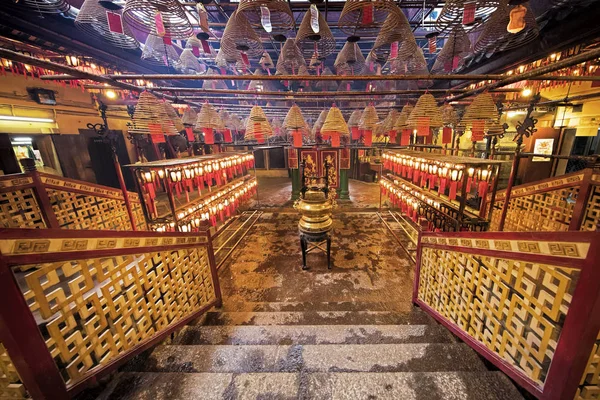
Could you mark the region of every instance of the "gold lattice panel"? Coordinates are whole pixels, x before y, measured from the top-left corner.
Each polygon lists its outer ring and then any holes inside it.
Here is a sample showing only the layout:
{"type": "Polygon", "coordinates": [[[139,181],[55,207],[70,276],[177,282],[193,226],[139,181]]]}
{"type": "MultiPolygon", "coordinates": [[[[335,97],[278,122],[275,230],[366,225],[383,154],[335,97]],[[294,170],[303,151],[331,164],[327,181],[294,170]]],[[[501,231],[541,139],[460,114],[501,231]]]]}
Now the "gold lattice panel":
{"type": "Polygon", "coordinates": [[[14,365],[4,346],[0,342],[0,399],[27,399],[28,397],[27,393],[23,384],[22,384],[14,365]]]}
{"type": "Polygon", "coordinates": [[[576,400],[595,400],[600,399],[600,331],[592,351],[575,397],[576,400]]]}
{"type": "Polygon", "coordinates": [[[498,231],[499,229],[501,218],[502,213],[502,209],[504,205],[504,201],[496,201],[493,206],[493,209],[488,230],[489,231],[498,231]]]}
{"type": "MultiPolygon", "coordinates": [[[[579,192],[579,187],[569,187],[561,189],[516,197],[511,197],[505,221],[504,231],[567,231],[572,218],[574,206],[579,192]]],[[[495,217],[499,218],[500,212],[494,211],[495,217]]]]}
{"type": "MultiPolygon", "coordinates": [[[[205,245],[190,248],[121,256],[73,260],[24,266],[16,273],[26,300],[41,328],[49,350],[56,362],[67,384],[73,384],[82,378],[85,373],[94,368],[105,364],[158,332],[197,311],[215,298],[207,251],[205,245]]],[[[140,239],[105,239],[97,241],[96,245],[106,248],[139,246],[140,239]]],[[[69,251],[78,248],[77,240],[63,240],[69,251]]],[[[81,239],[81,248],[89,247],[91,241],[81,239]]],[[[145,246],[152,240],[158,245],[159,239],[145,239],[145,246]]],[[[11,245],[15,252],[24,245],[11,245]]]]}
{"type": "MultiPolygon", "coordinates": [[[[534,381],[543,384],[550,366],[578,277],[577,270],[535,263],[487,257],[455,251],[436,249],[424,246],[422,250],[418,298],[480,343],[523,372],[534,381]]],[[[493,249],[520,247],[528,253],[537,242],[517,243],[487,240],[475,240],[474,246],[493,249]]],[[[581,257],[581,250],[571,244],[550,243],[546,246],[538,246],[536,253],[543,254],[546,248],[550,254],[562,253],[567,256],[575,252],[581,257]]]]}
{"type": "MultiPolygon", "coordinates": [[[[600,185],[595,185],[591,187],[591,191],[590,196],[586,205],[586,210],[584,218],[580,230],[587,231],[595,231],[600,223],[600,185]]],[[[598,394],[598,398],[600,398],[600,391],[598,394]]]]}
{"type": "Polygon", "coordinates": [[[131,230],[131,226],[128,213],[123,200],[114,198],[100,197],[84,194],[52,189],[47,189],[48,195],[51,201],[51,205],[61,228],[66,229],[109,230],[131,230]]]}
{"type": "Polygon", "coordinates": [[[132,211],[135,221],[136,226],[138,231],[148,231],[148,228],[142,205],[136,195],[136,198],[130,198],[130,202],[132,211]]]}
{"type": "Polygon", "coordinates": [[[46,226],[42,216],[41,211],[34,194],[33,189],[25,188],[27,189],[16,190],[8,192],[0,193],[0,227],[5,228],[45,228],[46,226]]]}

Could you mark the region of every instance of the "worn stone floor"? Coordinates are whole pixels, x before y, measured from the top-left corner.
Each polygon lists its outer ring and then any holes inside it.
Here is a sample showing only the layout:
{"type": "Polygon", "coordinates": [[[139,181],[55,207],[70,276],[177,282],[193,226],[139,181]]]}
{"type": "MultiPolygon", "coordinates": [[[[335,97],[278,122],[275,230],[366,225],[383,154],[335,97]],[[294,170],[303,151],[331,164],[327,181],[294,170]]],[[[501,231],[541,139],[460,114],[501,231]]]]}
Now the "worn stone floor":
{"type": "Polygon", "coordinates": [[[231,310],[247,308],[249,303],[274,302],[349,302],[355,304],[358,311],[361,302],[381,303],[393,309],[407,311],[410,307],[413,267],[382,225],[375,213],[359,212],[335,214],[332,247],[332,270],[327,271],[325,254],[319,253],[309,253],[307,260],[310,271],[301,271],[301,255],[297,230],[298,214],[294,212],[265,212],[221,270],[221,285],[226,308],[231,310]]]}
{"type": "MultiPolygon", "coordinates": [[[[291,200],[291,179],[286,177],[265,177],[258,175],[259,189],[259,200],[253,200],[249,205],[250,208],[264,209],[267,208],[291,208],[293,204],[291,200]]],[[[349,184],[350,200],[339,200],[338,203],[341,208],[349,210],[358,210],[363,209],[376,210],[379,206],[380,197],[379,185],[376,183],[371,183],[350,179],[349,184]]],[[[387,206],[384,198],[382,206],[387,206]]]]}

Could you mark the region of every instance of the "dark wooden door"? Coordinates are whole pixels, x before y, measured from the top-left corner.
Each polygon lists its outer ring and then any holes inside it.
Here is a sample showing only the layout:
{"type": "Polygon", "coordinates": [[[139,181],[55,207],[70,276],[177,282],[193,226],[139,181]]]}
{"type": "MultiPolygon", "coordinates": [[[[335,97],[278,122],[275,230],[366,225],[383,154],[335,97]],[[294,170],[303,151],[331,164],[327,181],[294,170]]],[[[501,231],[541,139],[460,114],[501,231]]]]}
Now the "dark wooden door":
{"type": "Polygon", "coordinates": [[[96,177],[88,149],[88,138],[82,135],[51,135],[54,145],[64,176],[69,178],[81,180],[93,183],[97,183],[96,177]]]}

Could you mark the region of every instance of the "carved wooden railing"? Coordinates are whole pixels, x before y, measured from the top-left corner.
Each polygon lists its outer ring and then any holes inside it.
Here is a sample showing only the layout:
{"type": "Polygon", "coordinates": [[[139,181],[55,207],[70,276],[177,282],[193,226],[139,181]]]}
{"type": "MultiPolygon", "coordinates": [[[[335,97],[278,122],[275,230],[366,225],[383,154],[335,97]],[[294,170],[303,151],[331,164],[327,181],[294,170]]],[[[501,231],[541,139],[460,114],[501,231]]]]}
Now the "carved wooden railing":
{"type": "Polygon", "coordinates": [[[549,233],[481,232],[465,233],[421,233],[417,253],[417,269],[413,300],[440,322],[535,396],[542,399],[594,399],[599,392],[600,358],[597,339],[600,329],[600,232],[549,233]]]}
{"type": "Polygon", "coordinates": [[[26,173],[0,176],[0,227],[9,228],[47,228],[109,230],[148,230],[138,194],[130,192],[125,193],[121,190],[34,171],[30,171],[26,173]]]}
{"type": "Polygon", "coordinates": [[[0,340],[7,353],[0,346],[0,367],[3,373],[0,394],[8,393],[15,398],[26,389],[34,399],[66,399],[118,367],[128,359],[155,344],[214,305],[220,305],[221,297],[210,236],[206,233],[162,233],[152,232],[74,231],[58,229],[0,229],[0,340]]]}
{"type": "Polygon", "coordinates": [[[498,192],[493,207],[493,211],[489,231],[520,231],[596,231],[600,223],[600,171],[591,169],[586,169],[581,171],[528,184],[514,187],[508,192],[498,192]],[[502,212],[506,208],[504,219],[502,212]]]}

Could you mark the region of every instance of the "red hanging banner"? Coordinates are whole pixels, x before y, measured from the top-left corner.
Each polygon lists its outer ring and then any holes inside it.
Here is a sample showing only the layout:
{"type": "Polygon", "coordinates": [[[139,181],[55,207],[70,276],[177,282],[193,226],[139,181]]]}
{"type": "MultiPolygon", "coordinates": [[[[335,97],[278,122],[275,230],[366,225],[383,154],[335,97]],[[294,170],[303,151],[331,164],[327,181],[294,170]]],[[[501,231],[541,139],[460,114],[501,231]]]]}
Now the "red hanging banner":
{"type": "Polygon", "coordinates": [[[233,141],[232,138],[231,130],[229,129],[225,129],[223,132],[223,138],[224,142],[229,143],[230,143],[233,141]]]}
{"type": "Polygon", "coordinates": [[[474,120],[472,123],[471,129],[472,135],[471,142],[475,142],[483,140],[484,136],[485,121],[483,120],[474,120]]]}
{"type": "Polygon", "coordinates": [[[368,147],[372,146],[372,131],[370,130],[365,130],[363,133],[364,145],[368,147]]]}
{"type": "Polygon", "coordinates": [[[359,126],[354,126],[352,127],[351,128],[351,135],[352,140],[356,140],[360,139],[360,131],[358,127],[359,126]]]}
{"type": "Polygon", "coordinates": [[[302,147],[303,142],[302,141],[302,132],[299,130],[295,130],[292,132],[293,142],[293,146],[296,147],[302,147]]]}
{"type": "Polygon", "coordinates": [[[390,130],[388,134],[389,135],[389,139],[390,143],[394,143],[396,142],[396,138],[397,132],[396,130],[390,130]]]}
{"type": "Polygon", "coordinates": [[[448,127],[444,127],[442,131],[442,144],[451,144],[452,140],[452,128],[448,127]]]}
{"type": "Polygon", "coordinates": [[[204,143],[207,144],[214,144],[214,132],[212,128],[203,128],[204,138],[204,143]]]}
{"type": "Polygon", "coordinates": [[[340,133],[338,132],[332,132],[330,133],[331,139],[331,146],[334,147],[340,147],[340,133]]]}
{"type": "Polygon", "coordinates": [[[193,132],[193,128],[191,127],[186,127],[185,129],[187,138],[190,142],[194,142],[195,140],[195,136],[193,132]]]}
{"type": "Polygon", "coordinates": [[[192,52],[195,57],[199,57],[200,55],[200,50],[198,46],[192,46],[192,52]]]}
{"type": "Polygon", "coordinates": [[[124,34],[124,30],[122,20],[122,18],[120,14],[109,11],[106,11],[107,20],[108,24],[108,28],[110,32],[121,34],[124,34]]]}
{"type": "Polygon", "coordinates": [[[399,45],[397,41],[391,44],[390,50],[390,54],[389,58],[392,59],[396,59],[398,55],[398,49],[399,45]]]}
{"type": "Polygon", "coordinates": [[[437,48],[437,37],[433,36],[435,37],[432,37],[428,38],[428,49],[430,54],[434,54],[436,52],[437,48]]]}
{"type": "Polygon", "coordinates": [[[429,136],[430,132],[430,118],[428,117],[418,117],[417,120],[417,136],[429,136]]]}
{"type": "Polygon", "coordinates": [[[464,4],[463,15],[462,24],[465,25],[469,25],[475,22],[475,17],[477,5],[477,2],[473,1],[474,2],[469,2],[464,4]]]}
{"type": "Polygon", "coordinates": [[[401,135],[401,140],[400,145],[403,146],[409,146],[410,144],[411,130],[409,129],[403,129],[401,135]]]}
{"type": "Polygon", "coordinates": [[[154,19],[157,35],[157,36],[162,37],[166,36],[166,32],[163,20],[162,15],[159,11],[155,15],[154,19]]]}
{"type": "Polygon", "coordinates": [[[151,141],[156,144],[157,143],[165,143],[166,141],[165,136],[161,133],[159,134],[150,134],[151,141]]]}
{"type": "Polygon", "coordinates": [[[367,25],[373,23],[374,19],[374,5],[371,3],[362,8],[363,12],[362,15],[362,19],[361,21],[362,25],[367,25]]]}

